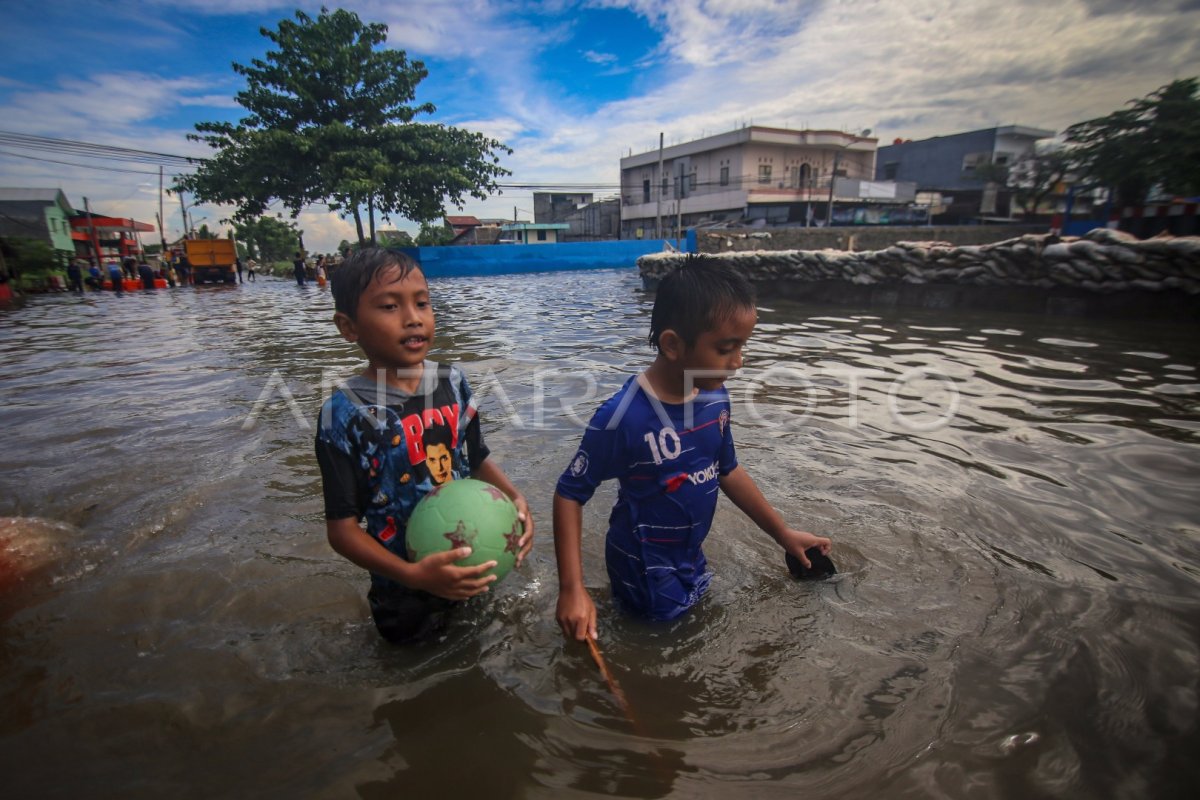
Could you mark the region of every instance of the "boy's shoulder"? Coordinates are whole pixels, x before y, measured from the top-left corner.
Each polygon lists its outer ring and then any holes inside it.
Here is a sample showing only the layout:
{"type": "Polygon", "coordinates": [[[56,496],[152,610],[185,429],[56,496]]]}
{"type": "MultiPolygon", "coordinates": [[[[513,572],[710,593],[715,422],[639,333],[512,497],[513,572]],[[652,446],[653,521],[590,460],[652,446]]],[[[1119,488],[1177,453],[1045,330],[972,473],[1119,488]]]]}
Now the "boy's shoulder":
{"type": "Polygon", "coordinates": [[[678,417],[677,421],[703,419],[729,413],[730,398],[726,389],[703,390],[690,402],[683,404],[664,403],[656,398],[641,383],[638,376],[632,376],[612,395],[600,404],[595,413],[589,427],[611,430],[619,428],[640,430],[647,426],[678,417]]]}
{"type": "Polygon", "coordinates": [[[636,375],[628,378],[620,388],[600,404],[594,414],[591,427],[601,426],[610,429],[626,424],[630,407],[636,404],[649,405],[644,393],[636,375]]]}

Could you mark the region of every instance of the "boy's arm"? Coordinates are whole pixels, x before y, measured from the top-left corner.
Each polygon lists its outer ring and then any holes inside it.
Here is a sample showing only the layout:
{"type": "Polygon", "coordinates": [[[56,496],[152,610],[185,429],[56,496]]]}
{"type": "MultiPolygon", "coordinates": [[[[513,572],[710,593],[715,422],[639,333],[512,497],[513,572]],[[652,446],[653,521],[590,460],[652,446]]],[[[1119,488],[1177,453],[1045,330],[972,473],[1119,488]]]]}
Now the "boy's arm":
{"type": "Polygon", "coordinates": [[[555,547],[559,578],[559,596],[557,604],[556,617],[565,636],[581,641],[587,638],[596,639],[596,608],[583,583],[582,554],[582,506],[578,502],[556,493],[553,502],[553,524],[555,547]]]}
{"type": "Polygon", "coordinates": [[[807,569],[812,566],[804,551],[810,547],[818,546],[823,554],[828,554],[831,548],[831,540],[808,532],[791,529],[764,496],[748,473],[740,465],[726,475],[720,477],[719,484],[724,494],[761,529],[801,562],[807,569]]]}
{"type": "Polygon", "coordinates": [[[462,600],[488,591],[488,585],[495,580],[495,575],[481,576],[497,563],[493,560],[473,567],[455,567],[453,562],[470,554],[470,548],[460,548],[441,553],[434,553],[415,563],[406,561],[392,553],[362,529],[354,517],[327,520],[327,538],[332,548],[349,561],[373,573],[387,577],[413,589],[418,589],[446,599],[462,600]]]}
{"type": "Polygon", "coordinates": [[[526,500],[497,463],[490,456],[472,471],[472,477],[482,480],[499,489],[512,499],[518,510],[518,517],[523,525],[523,534],[519,542],[520,547],[515,564],[520,566],[524,558],[532,548],[535,525],[526,500]]]}

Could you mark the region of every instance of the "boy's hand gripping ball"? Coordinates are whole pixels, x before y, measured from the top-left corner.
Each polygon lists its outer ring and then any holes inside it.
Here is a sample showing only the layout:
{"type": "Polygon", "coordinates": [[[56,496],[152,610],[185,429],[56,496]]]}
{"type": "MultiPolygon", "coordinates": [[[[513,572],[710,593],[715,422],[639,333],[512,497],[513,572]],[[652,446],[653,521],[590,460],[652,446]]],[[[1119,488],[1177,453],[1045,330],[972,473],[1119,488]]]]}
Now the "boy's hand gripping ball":
{"type": "Polygon", "coordinates": [[[413,510],[406,528],[406,544],[410,560],[415,562],[431,554],[465,546],[473,549],[469,556],[454,563],[458,566],[473,566],[494,560],[498,564],[486,574],[494,574],[500,581],[512,568],[520,548],[519,541],[523,533],[516,506],[502,491],[483,481],[467,478],[448,482],[436,488],[423,498],[413,510]]]}

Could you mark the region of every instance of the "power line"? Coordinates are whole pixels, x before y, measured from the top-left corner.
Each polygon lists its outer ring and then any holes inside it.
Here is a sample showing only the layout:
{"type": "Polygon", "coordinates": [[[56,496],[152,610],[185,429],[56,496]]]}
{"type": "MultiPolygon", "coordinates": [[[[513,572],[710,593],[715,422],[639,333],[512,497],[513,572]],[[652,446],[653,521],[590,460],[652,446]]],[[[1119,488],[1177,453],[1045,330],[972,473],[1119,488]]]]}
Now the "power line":
{"type": "Polygon", "coordinates": [[[588,190],[603,191],[615,190],[620,188],[620,183],[560,183],[538,182],[527,182],[525,183],[496,183],[497,188],[512,189],[543,189],[550,190],[555,189],[567,192],[588,190]]]}
{"type": "Polygon", "coordinates": [[[8,131],[0,131],[0,145],[38,151],[50,152],[61,155],[73,155],[112,160],[142,163],[161,164],[165,166],[193,166],[204,159],[117,146],[37,136],[8,131]]]}
{"type": "MultiPolygon", "coordinates": [[[[138,170],[83,164],[78,163],[45,158],[12,152],[4,150],[0,150],[0,155],[4,155],[21,158],[82,168],[114,172],[153,175],[160,174],[156,171],[138,170]]],[[[175,177],[180,173],[168,173],[171,177],[175,177]]]]}
{"type": "MultiPolygon", "coordinates": [[[[31,135],[8,131],[0,131],[0,145],[62,156],[71,156],[129,163],[152,164],[175,169],[184,168],[194,169],[208,159],[118,146],[31,135]]],[[[620,183],[598,182],[556,182],[536,181],[496,183],[497,189],[573,192],[611,192],[621,189],[620,183]]],[[[154,172],[92,165],[0,150],[2,154],[81,168],[138,174],[158,174],[154,172]]]]}

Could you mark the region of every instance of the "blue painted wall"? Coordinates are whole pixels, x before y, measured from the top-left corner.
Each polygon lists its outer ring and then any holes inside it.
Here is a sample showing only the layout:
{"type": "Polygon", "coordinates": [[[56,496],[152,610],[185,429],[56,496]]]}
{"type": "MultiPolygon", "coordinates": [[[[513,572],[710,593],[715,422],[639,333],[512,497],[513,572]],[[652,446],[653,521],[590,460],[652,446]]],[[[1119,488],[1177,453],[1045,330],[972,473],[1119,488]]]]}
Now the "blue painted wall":
{"type": "Polygon", "coordinates": [[[603,269],[624,267],[635,268],[637,257],[664,250],[664,239],[647,239],[524,245],[507,244],[502,245],[454,246],[399,248],[418,262],[427,277],[448,277],[590,269],[603,269]]]}
{"type": "Polygon", "coordinates": [[[1069,219],[1062,227],[1062,234],[1068,236],[1082,236],[1094,229],[1106,227],[1106,220],[1102,219],[1069,219]]]}
{"type": "Polygon", "coordinates": [[[964,190],[981,190],[984,182],[962,175],[963,158],[970,153],[993,152],[995,145],[995,129],[983,130],[879,147],[876,159],[876,180],[884,180],[887,163],[897,163],[897,170],[893,180],[917,182],[919,189],[964,190]]]}

